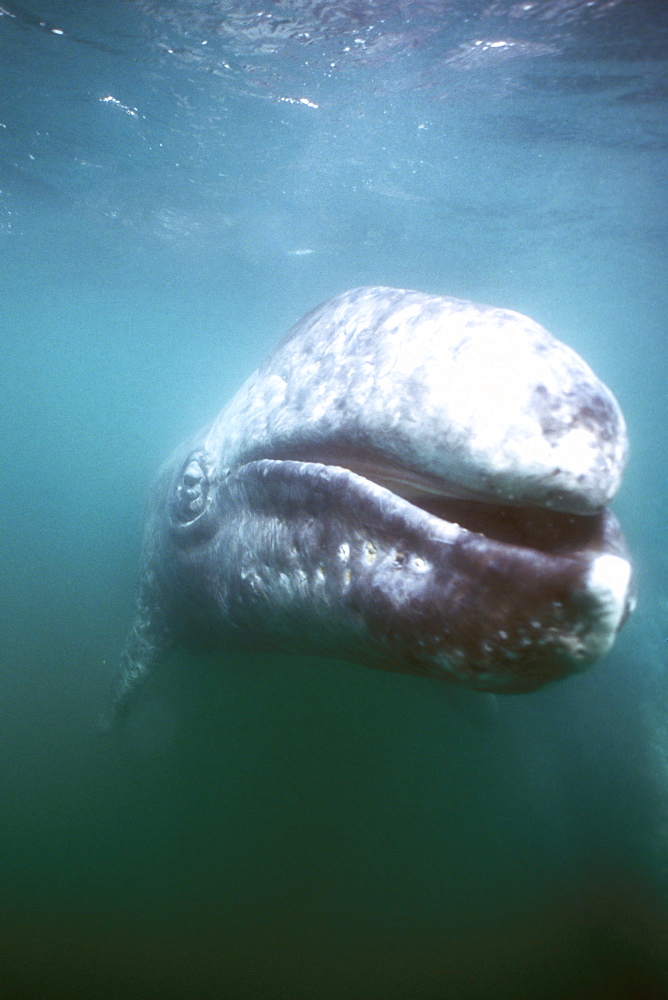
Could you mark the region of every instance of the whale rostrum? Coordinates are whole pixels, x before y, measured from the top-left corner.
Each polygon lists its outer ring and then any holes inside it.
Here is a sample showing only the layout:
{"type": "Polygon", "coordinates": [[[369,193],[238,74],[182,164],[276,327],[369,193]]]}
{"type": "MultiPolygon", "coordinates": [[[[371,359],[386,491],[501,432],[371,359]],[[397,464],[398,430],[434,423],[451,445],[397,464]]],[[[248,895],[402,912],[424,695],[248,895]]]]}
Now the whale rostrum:
{"type": "Polygon", "coordinates": [[[413,291],[376,287],[350,290],[317,307],[296,324],[207,429],[176,452],[160,471],[152,493],[144,540],[137,611],[113,690],[109,720],[123,716],[154,669],[178,646],[317,653],[383,669],[435,677],[484,692],[528,692],[582,669],[608,652],[633,603],[631,566],[621,529],[607,506],[620,485],[627,454],[626,424],[615,398],[577,354],[527,317],[512,311],[413,291]]]}

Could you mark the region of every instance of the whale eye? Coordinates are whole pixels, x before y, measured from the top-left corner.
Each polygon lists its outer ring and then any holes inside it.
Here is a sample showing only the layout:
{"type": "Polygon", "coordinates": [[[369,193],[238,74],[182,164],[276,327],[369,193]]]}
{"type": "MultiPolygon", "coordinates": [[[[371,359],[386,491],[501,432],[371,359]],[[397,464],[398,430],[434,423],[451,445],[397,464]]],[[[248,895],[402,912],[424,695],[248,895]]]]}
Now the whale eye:
{"type": "Polygon", "coordinates": [[[176,502],[174,506],[174,515],[180,523],[186,525],[194,521],[204,513],[208,506],[210,498],[210,485],[209,464],[201,451],[190,454],[183,467],[176,486],[176,502]]]}

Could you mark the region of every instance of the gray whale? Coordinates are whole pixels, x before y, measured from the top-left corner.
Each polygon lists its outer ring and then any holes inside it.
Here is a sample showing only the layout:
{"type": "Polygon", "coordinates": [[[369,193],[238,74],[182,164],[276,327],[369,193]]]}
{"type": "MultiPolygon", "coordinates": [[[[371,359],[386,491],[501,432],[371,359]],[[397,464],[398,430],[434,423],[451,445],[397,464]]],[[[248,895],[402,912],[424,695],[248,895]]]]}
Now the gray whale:
{"type": "Polygon", "coordinates": [[[296,324],[209,427],[178,450],[160,470],[151,497],[144,540],[137,611],[112,692],[109,723],[124,715],[151,674],[176,646],[319,653],[383,669],[434,677],[486,692],[528,692],[582,669],[608,652],[633,603],[630,562],[618,522],[607,506],[619,486],[627,454],[626,424],[615,398],[579,356],[530,319],[512,311],[411,291],[379,287],[350,290],[317,307],[296,324]]]}

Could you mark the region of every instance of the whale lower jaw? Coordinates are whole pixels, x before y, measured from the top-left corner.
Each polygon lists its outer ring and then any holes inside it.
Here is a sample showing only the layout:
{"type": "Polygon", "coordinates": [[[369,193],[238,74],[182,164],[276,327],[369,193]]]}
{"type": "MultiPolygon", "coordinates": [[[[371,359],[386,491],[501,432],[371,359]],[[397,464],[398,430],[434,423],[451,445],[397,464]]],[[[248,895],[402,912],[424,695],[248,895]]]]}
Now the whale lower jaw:
{"type": "Polygon", "coordinates": [[[411,489],[412,501],[342,466],[303,461],[260,459],[231,470],[219,486],[219,503],[231,502],[244,511],[248,528],[220,541],[226,562],[237,567],[231,582],[220,588],[226,618],[233,619],[236,639],[247,635],[255,646],[260,627],[272,636],[266,648],[310,650],[402,672],[431,675],[483,691],[527,692],[589,666],[608,651],[633,604],[631,570],[619,524],[608,510],[587,516],[464,500],[411,489]]]}

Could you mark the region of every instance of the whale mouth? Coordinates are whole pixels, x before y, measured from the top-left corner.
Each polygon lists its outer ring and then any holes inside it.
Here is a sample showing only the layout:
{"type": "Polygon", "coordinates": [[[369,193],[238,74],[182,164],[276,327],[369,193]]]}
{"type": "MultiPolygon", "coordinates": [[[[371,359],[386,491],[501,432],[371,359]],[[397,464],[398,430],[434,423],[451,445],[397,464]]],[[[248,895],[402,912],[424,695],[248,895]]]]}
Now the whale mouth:
{"type": "Polygon", "coordinates": [[[447,495],[425,493],[403,498],[414,506],[436,518],[495,542],[533,550],[546,554],[562,554],[604,551],[609,545],[602,514],[586,515],[569,514],[537,507],[508,505],[483,501],[467,500],[447,495]]]}
{"type": "Polygon", "coordinates": [[[532,505],[500,501],[496,495],[484,498],[457,485],[437,481],[398,468],[391,472],[387,469],[377,475],[371,467],[354,468],[350,462],[345,468],[383,488],[440,521],[446,522],[495,542],[534,550],[547,554],[607,550],[611,542],[605,531],[603,512],[585,515],[532,505]]]}
{"type": "Polygon", "coordinates": [[[497,544],[517,547],[546,555],[562,555],[608,553],[628,559],[628,550],[617,521],[607,508],[586,514],[527,503],[503,496],[502,488],[490,477],[488,494],[468,489],[460,483],[429,475],[373,455],[364,456],[354,451],[349,454],[342,450],[310,453],[299,449],[293,453],[285,454],[278,452],[258,459],[270,462],[276,468],[284,463],[286,470],[299,466],[342,470],[360,480],[359,487],[363,493],[365,482],[381,489],[413,508],[461,531],[469,532],[497,544]]]}

